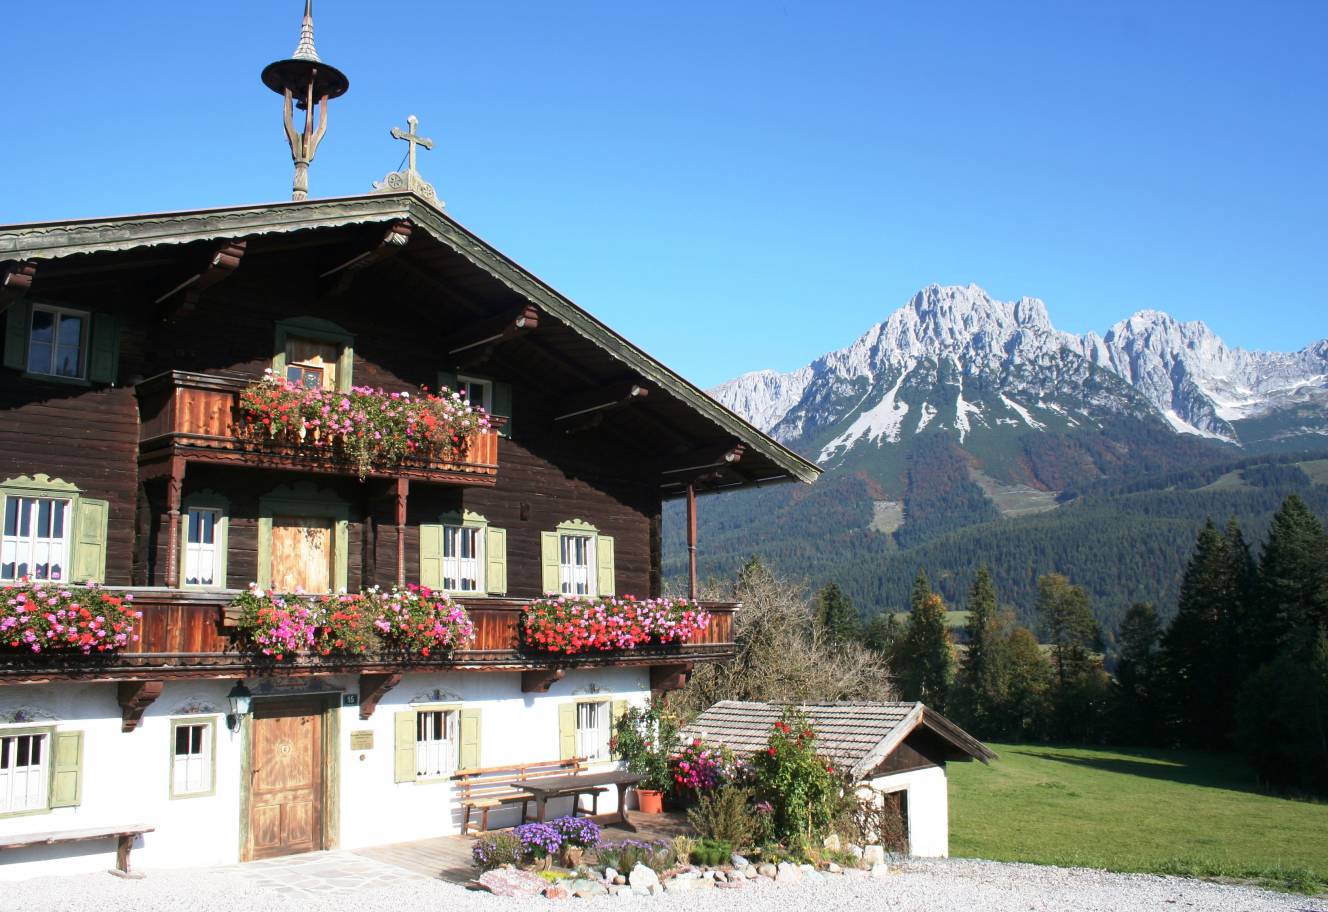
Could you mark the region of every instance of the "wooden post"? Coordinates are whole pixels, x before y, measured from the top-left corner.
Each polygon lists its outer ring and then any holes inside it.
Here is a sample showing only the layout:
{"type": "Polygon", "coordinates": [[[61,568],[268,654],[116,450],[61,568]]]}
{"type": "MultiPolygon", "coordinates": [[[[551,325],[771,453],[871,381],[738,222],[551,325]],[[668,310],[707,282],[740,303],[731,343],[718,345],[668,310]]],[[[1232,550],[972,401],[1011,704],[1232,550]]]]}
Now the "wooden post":
{"type": "Polygon", "coordinates": [[[170,462],[170,472],[167,482],[167,514],[168,518],[167,539],[167,562],[165,579],[167,588],[179,588],[181,583],[180,576],[180,529],[182,494],[182,487],[186,469],[186,463],[183,457],[172,456],[170,462]]]}
{"type": "Polygon", "coordinates": [[[405,574],[406,563],[405,548],[405,538],[407,514],[407,504],[409,489],[409,479],[402,477],[397,477],[395,487],[396,509],[396,582],[399,587],[404,587],[406,583],[405,574]]]}
{"type": "Polygon", "coordinates": [[[693,600],[698,600],[697,555],[697,524],[695,487],[693,483],[689,483],[687,487],[687,537],[689,572],[689,597],[693,600]]]}

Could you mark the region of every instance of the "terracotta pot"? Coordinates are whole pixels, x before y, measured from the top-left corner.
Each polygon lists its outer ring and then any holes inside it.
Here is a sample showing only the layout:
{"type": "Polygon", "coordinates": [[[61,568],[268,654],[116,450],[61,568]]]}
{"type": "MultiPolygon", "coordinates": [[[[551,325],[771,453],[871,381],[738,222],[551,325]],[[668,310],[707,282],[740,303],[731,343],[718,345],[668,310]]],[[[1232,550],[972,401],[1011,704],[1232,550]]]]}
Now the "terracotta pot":
{"type": "Polygon", "coordinates": [[[579,846],[563,846],[561,850],[561,860],[564,867],[571,869],[576,869],[581,863],[585,849],[579,846]]]}
{"type": "Polygon", "coordinates": [[[659,790],[643,789],[638,788],[637,793],[639,809],[642,813],[651,814],[659,814],[663,812],[663,792],[659,790]]]}

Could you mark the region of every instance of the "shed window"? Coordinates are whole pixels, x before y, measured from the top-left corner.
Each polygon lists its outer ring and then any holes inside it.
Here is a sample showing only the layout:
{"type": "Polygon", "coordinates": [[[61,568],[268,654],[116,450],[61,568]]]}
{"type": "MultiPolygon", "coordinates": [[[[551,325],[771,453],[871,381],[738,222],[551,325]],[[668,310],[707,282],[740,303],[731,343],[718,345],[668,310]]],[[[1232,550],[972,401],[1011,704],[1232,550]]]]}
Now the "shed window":
{"type": "Polygon", "coordinates": [[[483,566],[483,542],[482,529],[474,526],[460,526],[448,525],[443,528],[443,589],[450,591],[484,591],[483,566]]]}
{"type": "Polygon", "coordinates": [[[42,733],[12,735],[0,737],[0,814],[45,809],[48,805],[48,763],[47,734],[42,733]]]}
{"type": "Polygon", "coordinates": [[[29,339],[27,369],[30,373],[61,377],[78,378],[83,377],[88,319],[85,313],[42,305],[34,305],[32,309],[29,339]]]}
{"type": "Polygon", "coordinates": [[[493,397],[494,385],[492,381],[462,376],[458,377],[457,390],[474,407],[482,408],[486,413],[493,414],[493,397]]]}
{"type": "Polygon", "coordinates": [[[286,379],[294,384],[309,388],[324,388],[331,389],[336,387],[336,372],[339,350],[336,344],[293,336],[288,336],[286,344],[286,379]]]}
{"type": "Polygon", "coordinates": [[[70,544],[70,500],[59,498],[5,496],[3,530],[0,540],[0,579],[15,580],[24,578],[56,581],[67,579],[70,544]]]}
{"type": "Polygon", "coordinates": [[[560,534],[560,585],[562,594],[581,595],[594,595],[593,584],[596,574],[594,568],[594,540],[592,536],[579,534],[560,534]]]}
{"type": "Polygon", "coordinates": [[[179,796],[212,792],[212,781],[212,735],[213,725],[209,722],[177,724],[174,728],[172,783],[173,794],[179,796]]]}
{"type": "Polygon", "coordinates": [[[577,755],[592,761],[608,760],[610,756],[610,705],[606,702],[579,702],[577,706],[577,755]]]}
{"type": "Polygon", "coordinates": [[[459,755],[458,714],[457,710],[421,710],[416,715],[416,779],[435,779],[449,776],[456,771],[459,755]]]}

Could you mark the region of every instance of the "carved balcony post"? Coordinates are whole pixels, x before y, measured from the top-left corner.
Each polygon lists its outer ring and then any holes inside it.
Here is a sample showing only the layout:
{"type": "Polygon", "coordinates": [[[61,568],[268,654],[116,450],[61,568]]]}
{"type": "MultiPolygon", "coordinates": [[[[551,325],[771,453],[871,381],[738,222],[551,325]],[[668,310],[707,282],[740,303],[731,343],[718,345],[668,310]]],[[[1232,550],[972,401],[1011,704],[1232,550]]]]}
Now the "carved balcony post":
{"type": "Polygon", "coordinates": [[[180,588],[180,537],[182,489],[186,468],[185,458],[173,455],[170,460],[170,472],[167,481],[167,563],[165,577],[167,588],[180,588]]]}

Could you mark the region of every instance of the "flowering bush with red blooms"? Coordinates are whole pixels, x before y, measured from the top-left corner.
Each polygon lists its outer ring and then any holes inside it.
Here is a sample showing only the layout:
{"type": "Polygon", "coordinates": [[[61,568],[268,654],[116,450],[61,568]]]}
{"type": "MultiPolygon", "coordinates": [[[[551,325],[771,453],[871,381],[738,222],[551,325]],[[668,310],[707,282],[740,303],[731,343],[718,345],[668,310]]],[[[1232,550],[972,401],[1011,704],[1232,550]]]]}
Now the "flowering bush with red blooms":
{"type": "Polygon", "coordinates": [[[695,739],[671,755],[669,763],[674,782],[679,789],[706,792],[731,784],[738,784],[746,777],[747,765],[733,755],[732,751],[722,747],[709,747],[699,739],[695,739]]]}
{"type": "Polygon", "coordinates": [[[358,593],[314,595],[300,592],[285,594],[252,586],[232,604],[240,610],[237,626],[244,641],[260,653],[279,662],[309,652],[324,656],[392,651],[427,657],[443,654],[469,641],[474,636],[473,625],[464,609],[443,595],[415,586],[383,592],[375,588],[358,593]]]}
{"type": "Polygon", "coordinates": [[[394,589],[380,597],[380,610],[373,624],[383,639],[398,648],[427,657],[436,652],[444,652],[465,644],[474,639],[474,626],[465,610],[442,593],[437,593],[426,587],[412,585],[404,589],[394,589]]]}
{"type": "Polygon", "coordinates": [[[629,650],[644,646],[684,642],[708,626],[710,617],[697,603],[684,599],[638,599],[628,596],[601,598],[582,596],[562,596],[534,601],[525,607],[522,618],[523,638],[527,648],[570,655],[598,651],[629,650]]]}
{"type": "Polygon", "coordinates": [[[800,840],[819,845],[819,838],[824,835],[845,801],[845,788],[832,763],[818,754],[815,747],[816,736],[811,726],[801,714],[789,708],[773,727],[766,748],[755,753],[751,762],[754,790],[759,799],[771,805],[774,833],[782,841],[793,845],[800,840]]]}
{"type": "Polygon", "coordinates": [[[80,587],[24,579],[0,588],[0,646],[32,652],[80,652],[85,654],[113,652],[139,639],[136,628],[143,612],[132,609],[132,594],[116,595],[90,584],[80,587]]]}
{"type": "Polygon", "coordinates": [[[240,414],[252,438],[331,452],[354,462],[361,479],[375,466],[395,466],[409,458],[450,460],[464,450],[467,435],[490,426],[487,414],[458,393],[442,388],[436,393],[389,392],[369,387],[355,387],[345,392],[297,385],[267,370],[263,379],[247,386],[240,394],[240,414]]]}

